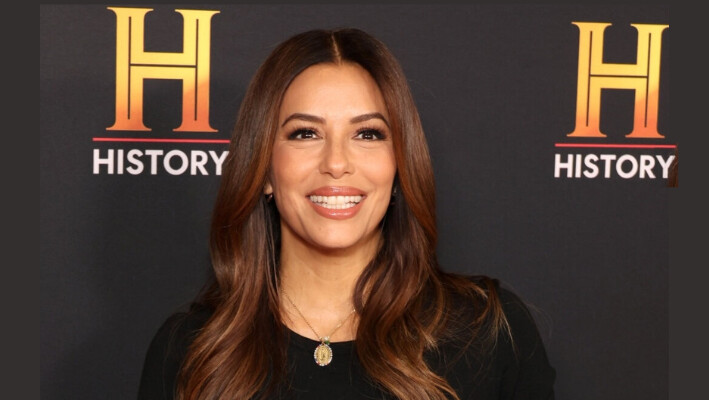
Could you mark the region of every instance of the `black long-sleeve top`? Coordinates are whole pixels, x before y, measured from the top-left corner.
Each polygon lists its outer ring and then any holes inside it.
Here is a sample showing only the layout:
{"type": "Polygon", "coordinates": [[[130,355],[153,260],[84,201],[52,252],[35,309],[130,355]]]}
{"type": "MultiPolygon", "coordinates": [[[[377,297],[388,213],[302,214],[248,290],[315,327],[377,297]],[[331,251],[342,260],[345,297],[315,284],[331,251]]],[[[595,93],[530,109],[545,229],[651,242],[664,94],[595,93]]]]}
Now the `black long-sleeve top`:
{"type": "MultiPolygon", "coordinates": [[[[493,352],[480,353],[477,345],[470,346],[460,358],[460,348],[444,341],[437,351],[425,354],[425,358],[432,370],[445,377],[461,399],[482,400],[554,400],[555,370],[550,364],[536,324],[528,309],[518,297],[508,290],[499,289],[500,297],[511,331],[512,340],[502,332],[493,352]]],[[[291,399],[391,399],[368,378],[358,360],[353,341],[330,343],[334,357],[329,365],[321,367],[314,362],[313,354],[318,342],[288,330],[288,350],[290,391],[282,398],[291,399]]],[[[198,308],[188,312],[175,313],[162,324],[149,346],[144,363],[138,394],[138,400],[172,400],[179,368],[190,343],[211,314],[210,309],[198,308]]]]}

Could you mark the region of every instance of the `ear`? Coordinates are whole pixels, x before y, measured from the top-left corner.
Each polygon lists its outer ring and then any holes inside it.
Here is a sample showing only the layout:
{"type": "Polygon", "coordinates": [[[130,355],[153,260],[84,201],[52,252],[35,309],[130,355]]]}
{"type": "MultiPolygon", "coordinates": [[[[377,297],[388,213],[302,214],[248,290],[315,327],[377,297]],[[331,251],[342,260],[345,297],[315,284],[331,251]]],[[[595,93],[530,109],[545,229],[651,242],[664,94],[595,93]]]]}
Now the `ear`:
{"type": "Polygon", "coordinates": [[[273,193],[273,188],[270,182],[270,180],[267,180],[265,184],[263,189],[263,193],[264,195],[268,195],[273,193]]]}

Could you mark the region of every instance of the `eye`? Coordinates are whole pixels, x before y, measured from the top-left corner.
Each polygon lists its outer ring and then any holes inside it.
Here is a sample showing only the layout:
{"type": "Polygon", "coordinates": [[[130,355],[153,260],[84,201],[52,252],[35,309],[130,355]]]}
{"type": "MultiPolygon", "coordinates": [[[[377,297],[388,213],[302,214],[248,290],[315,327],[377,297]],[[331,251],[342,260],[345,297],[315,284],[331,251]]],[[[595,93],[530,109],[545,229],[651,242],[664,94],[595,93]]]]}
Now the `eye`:
{"type": "Polygon", "coordinates": [[[313,139],[317,137],[317,134],[315,130],[307,128],[301,128],[297,129],[288,135],[288,140],[302,140],[313,139]]]}
{"type": "Polygon", "coordinates": [[[385,139],[387,137],[384,133],[377,129],[369,128],[365,128],[367,129],[362,129],[357,132],[356,138],[368,141],[381,140],[385,139]]]}

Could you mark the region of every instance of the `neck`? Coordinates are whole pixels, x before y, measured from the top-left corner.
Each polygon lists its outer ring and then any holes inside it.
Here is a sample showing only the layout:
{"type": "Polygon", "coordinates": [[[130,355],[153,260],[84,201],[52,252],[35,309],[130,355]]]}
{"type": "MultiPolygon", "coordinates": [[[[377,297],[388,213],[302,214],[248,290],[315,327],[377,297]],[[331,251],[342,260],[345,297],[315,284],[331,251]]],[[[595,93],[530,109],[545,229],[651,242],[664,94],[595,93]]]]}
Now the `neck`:
{"type": "Polygon", "coordinates": [[[296,306],[292,306],[286,298],[281,299],[284,320],[290,329],[304,336],[318,340],[308,323],[322,336],[328,335],[340,322],[345,322],[330,339],[334,341],[353,340],[356,334],[357,317],[350,315],[353,308],[352,299],[356,283],[364,269],[374,256],[378,246],[378,239],[369,241],[368,245],[345,249],[319,249],[309,245],[291,235],[282,235],[279,268],[280,289],[288,295],[296,306]],[[295,309],[296,307],[307,320],[307,324],[295,309]]]}
{"type": "Polygon", "coordinates": [[[302,310],[309,308],[342,308],[351,309],[351,299],[357,280],[371,258],[367,257],[353,257],[323,253],[315,251],[288,251],[286,246],[281,250],[280,261],[280,285],[291,297],[302,310]]]}
{"type": "Polygon", "coordinates": [[[379,237],[375,236],[363,244],[344,249],[325,249],[312,246],[289,232],[284,232],[281,241],[279,271],[281,289],[285,290],[301,309],[310,308],[341,308],[351,310],[352,305],[351,301],[355,285],[363,270],[374,257],[378,248],[379,237]]]}

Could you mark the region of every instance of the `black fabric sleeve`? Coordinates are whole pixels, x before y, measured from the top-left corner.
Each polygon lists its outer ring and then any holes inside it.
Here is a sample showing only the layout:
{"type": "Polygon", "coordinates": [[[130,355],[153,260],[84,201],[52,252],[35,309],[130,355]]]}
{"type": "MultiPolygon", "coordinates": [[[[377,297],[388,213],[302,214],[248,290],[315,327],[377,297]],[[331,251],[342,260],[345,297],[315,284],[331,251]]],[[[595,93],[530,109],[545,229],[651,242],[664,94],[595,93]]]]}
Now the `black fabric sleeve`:
{"type": "Polygon", "coordinates": [[[173,400],[175,396],[175,390],[178,374],[187,351],[194,338],[208,318],[208,313],[195,311],[176,313],[170,316],[160,327],[151,342],[145,356],[138,392],[138,400],[173,400]]]}
{"type": "Polygon", "coordinates": [[[533,317],[520,298],[507,289],[500,289],[500,299],[511,330],[512,342],[506,340],[509,351],[509,362],[503,376],[501,388],[501,398],[512,400],[553,400],[555,396],[553,387],[556,376],[555,370],[549,362],[543,342],[533,317]]]}

